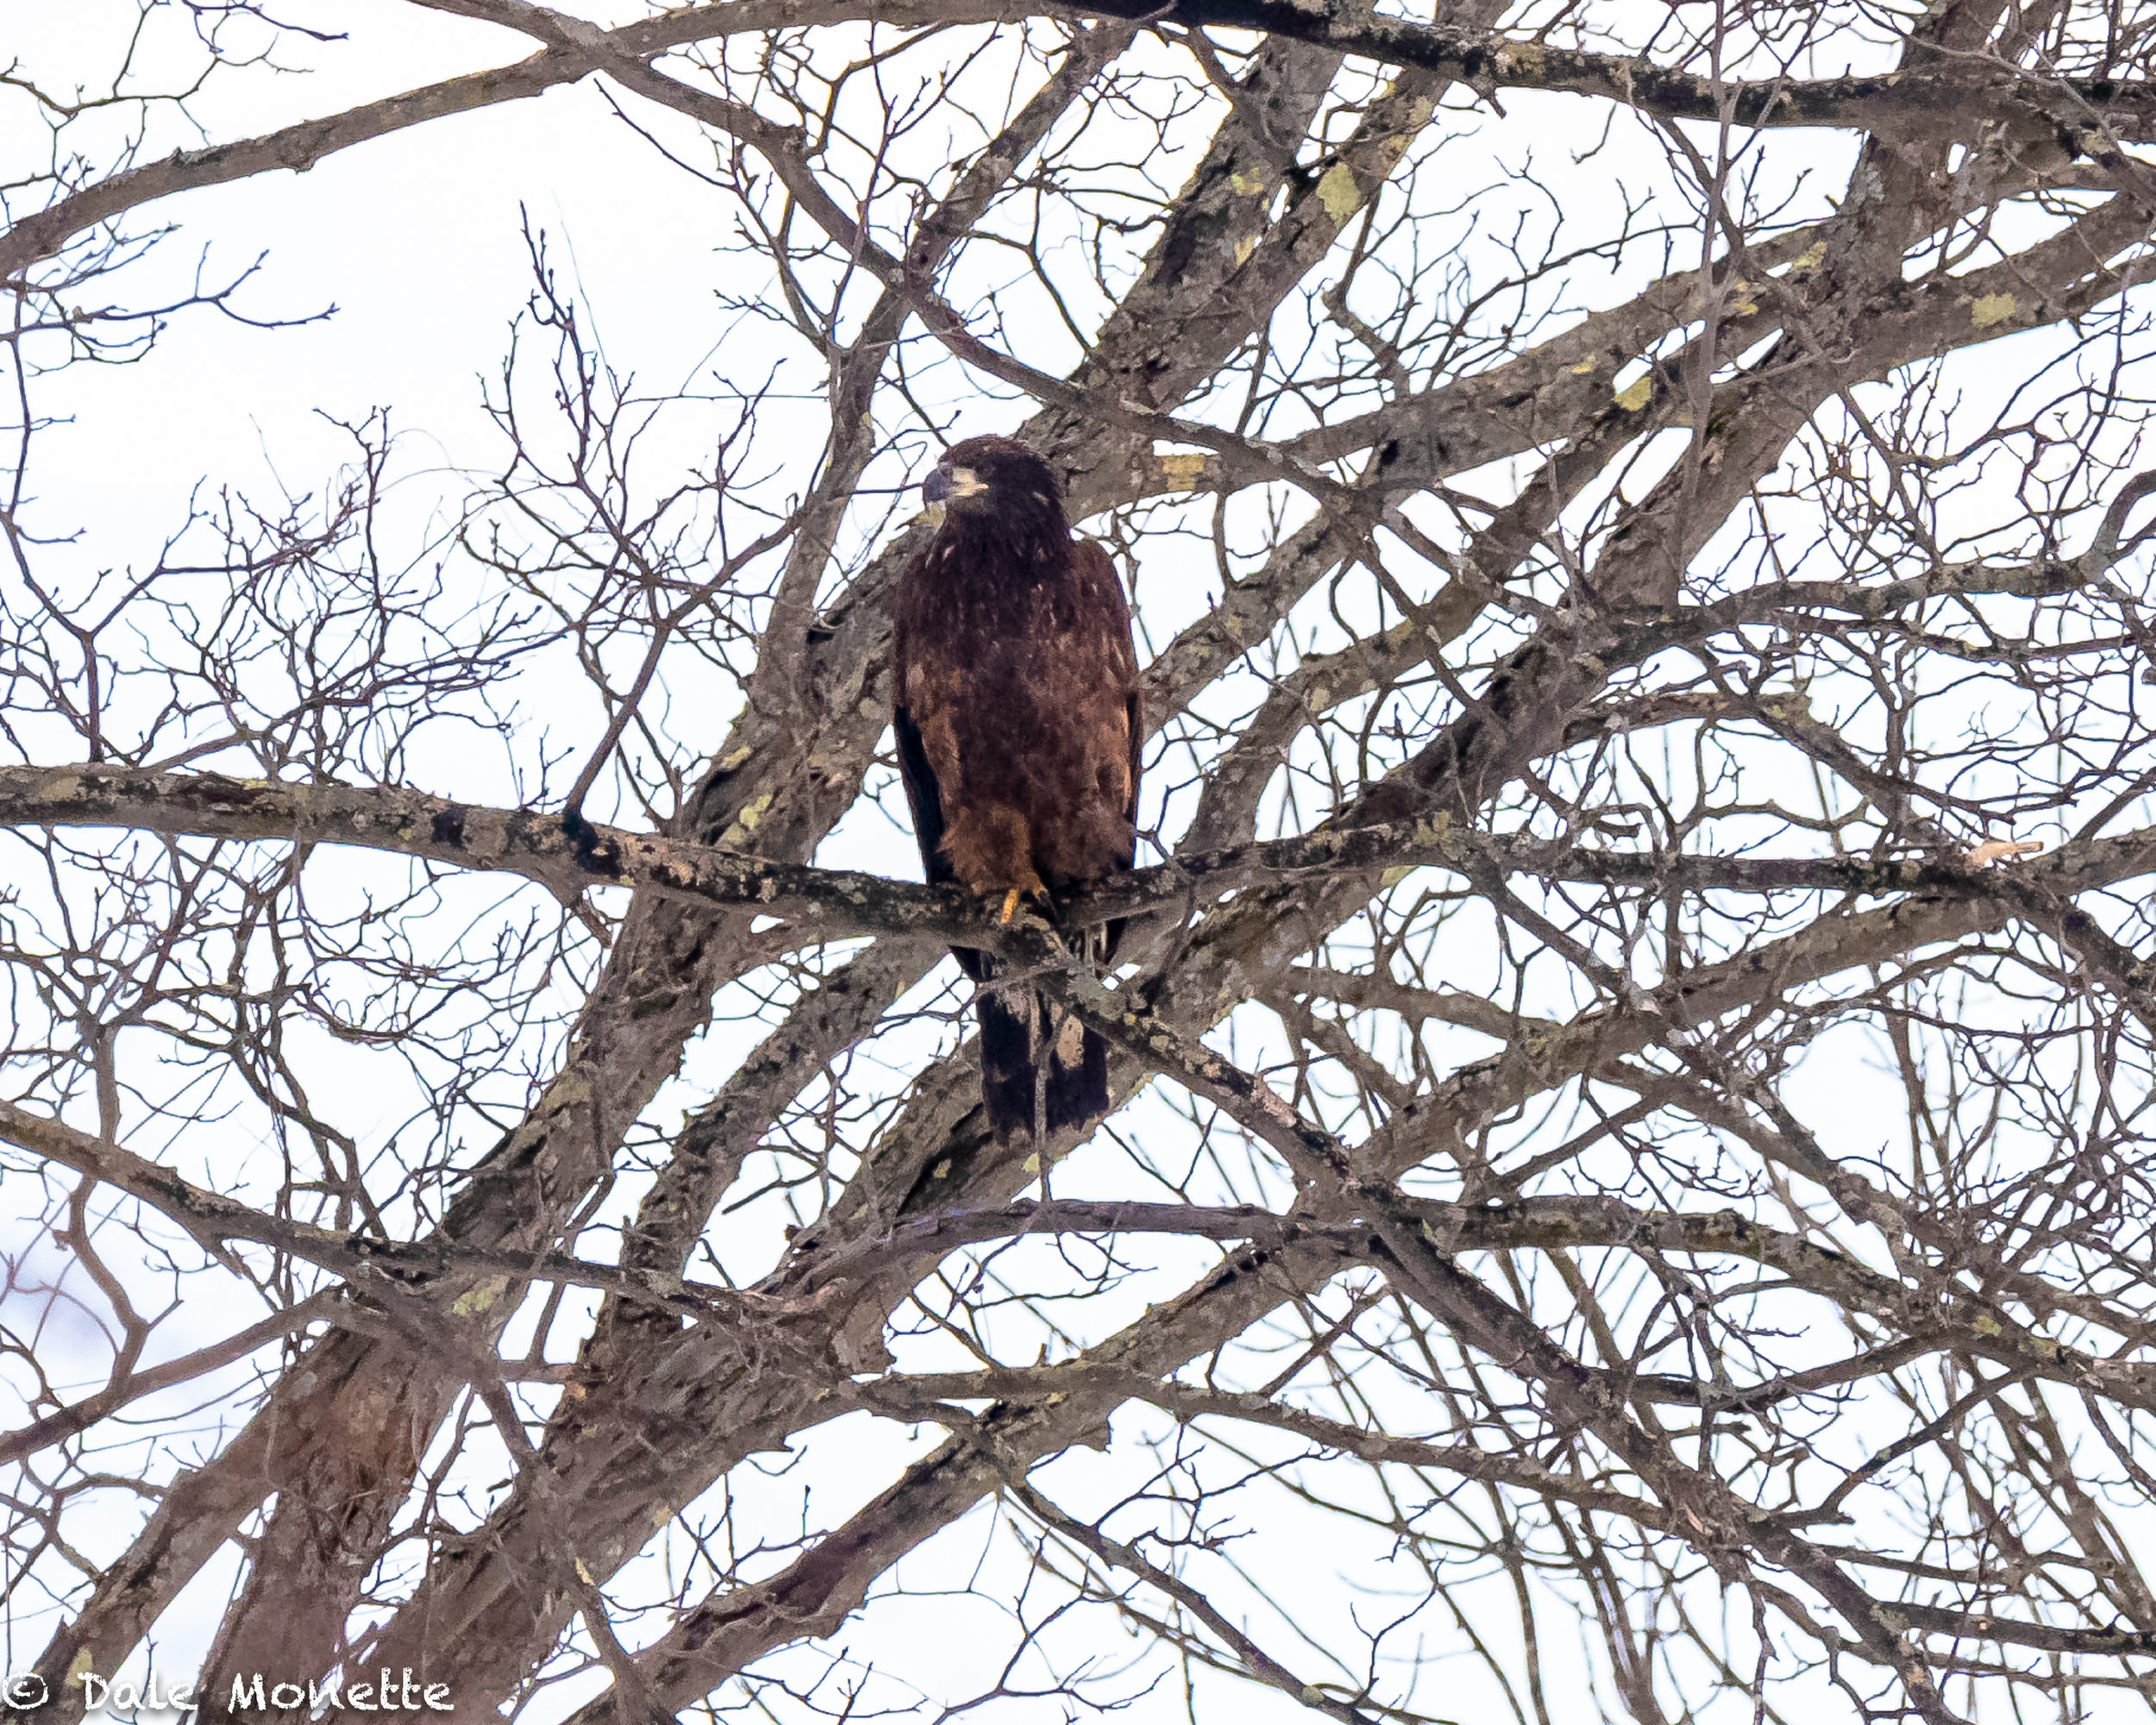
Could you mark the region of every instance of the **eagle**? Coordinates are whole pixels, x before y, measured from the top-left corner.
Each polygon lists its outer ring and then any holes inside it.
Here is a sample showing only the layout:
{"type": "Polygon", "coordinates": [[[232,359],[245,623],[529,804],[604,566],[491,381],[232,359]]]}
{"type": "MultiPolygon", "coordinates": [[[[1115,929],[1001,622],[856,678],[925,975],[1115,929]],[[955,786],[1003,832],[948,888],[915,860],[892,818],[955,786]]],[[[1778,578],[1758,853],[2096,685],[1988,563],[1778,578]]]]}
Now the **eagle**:
{"type": "MultiPolygon", "coordinates": [[[[1052,913],[1056,897],[1132,867],[1142,738],[1139,681],[1129,610],[1112,561],[1099,544],[1073,536],[1057,479],[1038,455],[1010,438],[984,436],[952,445],[920,487],[937,534],[900,578],[894,597],[894,730],[899,762],[927,880],[959,882],[998,906],[1004,923],[1029,899],[1052,913]]],[[[977,949],[954,948],[954,957],[975,984],[984,1107],[998,1142],[1020,1144],[1103,1117],[1108,1109],[1106,1044],[1019,980],[999,981],[998,961],[977,949]]],[[[1095,964],[1112,958],[1121,925],[1111,924],[1087,932],[1081,952],[1095,964]]]]}

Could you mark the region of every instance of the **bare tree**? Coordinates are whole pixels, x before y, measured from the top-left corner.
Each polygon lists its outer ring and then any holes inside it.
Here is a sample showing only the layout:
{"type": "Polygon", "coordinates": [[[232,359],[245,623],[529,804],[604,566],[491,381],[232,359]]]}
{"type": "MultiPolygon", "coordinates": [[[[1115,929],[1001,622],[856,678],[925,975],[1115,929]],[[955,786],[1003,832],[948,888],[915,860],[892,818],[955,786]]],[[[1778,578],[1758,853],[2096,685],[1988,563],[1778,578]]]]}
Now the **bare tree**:
{"type": "Polygon", "coordinates": [[[2156,1189],[2147,1176],[2156,996],[2146,373],[2156,210],[2155,12],[2086,0],[1790,5],[1449,2],[1432,18],[1327,0],[1181,0],[1047,12],[993,0],[738,0],[592,18],[517,0],[410,0],[498,27],[500,63],[249,137],[219,129],[273,69],[333,62],[338,43],[263,0],[143,0],[110,13],[102,84],[8,72],[0,927],[9,1032],[1,1079],[5,1653],[54,1721],[195,1632],[204,1714],[321,1712],[406,1669],[463,1717],[1042,1716],[1267,1705],[1343,1720],[2090,1717],[2156,1699],[2156,1189]],[[199,191],[589,79],[729,248],[711,274],[726,328],[695,380],[655,392],[613,364],[535,221],[530,293],[486,396],[499,458],[444,478],[377,415],[348,423],[349,463],[278,494],[214,472],[155,546],[40,501],[73,378],[273,310],[276,263],[154,292],[199,191]],[[1129,581],[1149,666],[1141,866],[1044,920],[915,884],[888,751],[887,594],[923,540],[907,489],[952,438],[990,429],[1039,449],[1129,581]],[[1115,1114],[1021,1161],[986,1131],[952,942],[997,951],[1114,1044],[1115,1114]],[[1072,962],[1079,929],[1133,918],[1112,978],[1072,962]]]}

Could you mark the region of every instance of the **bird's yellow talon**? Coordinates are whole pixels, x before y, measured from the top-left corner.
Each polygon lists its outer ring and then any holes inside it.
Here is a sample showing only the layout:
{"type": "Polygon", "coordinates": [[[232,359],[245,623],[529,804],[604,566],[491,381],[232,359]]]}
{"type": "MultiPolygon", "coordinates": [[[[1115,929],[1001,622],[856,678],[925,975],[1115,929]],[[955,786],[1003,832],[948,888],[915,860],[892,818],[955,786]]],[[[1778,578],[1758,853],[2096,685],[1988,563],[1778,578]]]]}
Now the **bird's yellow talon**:
{"type": "Polygon", "coordinates": [[[1000,925],[1007,925],[1014,915],[1022,898],[1021,891],[1015,887],[1008,889],[1003,903],[999,920],[1000,925]]]}

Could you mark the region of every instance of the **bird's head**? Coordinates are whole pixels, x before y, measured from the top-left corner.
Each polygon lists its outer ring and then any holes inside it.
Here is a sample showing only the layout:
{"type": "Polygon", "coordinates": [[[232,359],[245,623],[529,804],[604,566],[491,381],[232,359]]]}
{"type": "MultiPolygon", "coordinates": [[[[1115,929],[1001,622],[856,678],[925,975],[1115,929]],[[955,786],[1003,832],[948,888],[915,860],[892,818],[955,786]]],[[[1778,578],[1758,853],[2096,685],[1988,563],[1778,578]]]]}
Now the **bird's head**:
{"type": "Polygon", "coordinates": [[[921,484],[922,498],[932,521],[940,527],[948,514],[993,516],[1013,526],[1027,518],[1038,518],[1043,528],[1062,525],[1063,508],[1061,489],[1051,469],[1035,453],[1012,440],[998,436],[971,438],[950,447],[921,484]]]}

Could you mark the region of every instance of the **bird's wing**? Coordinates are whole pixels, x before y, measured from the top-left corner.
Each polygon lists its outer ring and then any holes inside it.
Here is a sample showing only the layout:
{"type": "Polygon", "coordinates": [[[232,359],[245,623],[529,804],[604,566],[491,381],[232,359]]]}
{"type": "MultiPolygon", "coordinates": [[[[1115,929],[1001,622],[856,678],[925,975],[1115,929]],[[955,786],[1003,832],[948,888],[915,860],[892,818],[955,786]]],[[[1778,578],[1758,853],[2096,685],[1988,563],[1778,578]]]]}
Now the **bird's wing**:
{"type": "Polygon", "coordinates": [[[1136,851],[1136,825],[1144,736],[1143,725],[1142,695],[1135,675],[1134,654],[1131,690],[1126,701],[1128,780],[1129,790],[1124,813],[1132,826],[1131,851],[1125,866],[1134,865],[1136,851]]]}
{"type": "Polygon", "coordinates": [[[921,720],[931,716],[915,712],[918,696],[927,692],[918,661],[920,649],[933,646],[932,634],[918,614],[919,580],[932,544],[900,580],[893,608],[893,672],[894,682],[893,726],[899,773],[908,802],[925,878],[931,884],[950,881],[954,873],[943,849],[947,827],[945,795],[922,734],[921,720]]]}
{"type": "MultiPolygon", "coordinates": [[[[933,885],[953,882],[957,874],[944,848],[950,819],[960,813],[964,788],[953,724],[952,702],[962,695],[963,678],[950,676],[943,640],[933,618],[921,616],[916,580],[923,567],[918,563],[901,582],[894,606],[893,672],[896,687],[893,726],[900,776],[908,800],[925,881],[933,885]]],[[[969,948],[953,947],[952,952],[963,971],[978,983],[992,975],[993,963],[985,954],[969,948]]]]}
{"type": "Polygon", "coordinates": [[[906,705],[900,702],[893,713],[899,772],[908,801],[926,881],[933,884],[952,880],[954,872],[942,849],[946,825],[939,782],[931,763],[918,729],[906,705]]]}
{"type": "Polygon", "coordinates": [[[1131,850],[1123,860],[1127,868],[1135,861],[1135,830],[1144,743],[1142,703],[1132,624],[1119,574],[1106,549],[1094,541],[1080,541],[1074,551],[1074,567],[1104,637],[1117,676],[1128,692],[1121,712],[1125,734],[1120,742],[1126,758],[1126,790],[1120,812],[1133,826],[1131,850]]]}

